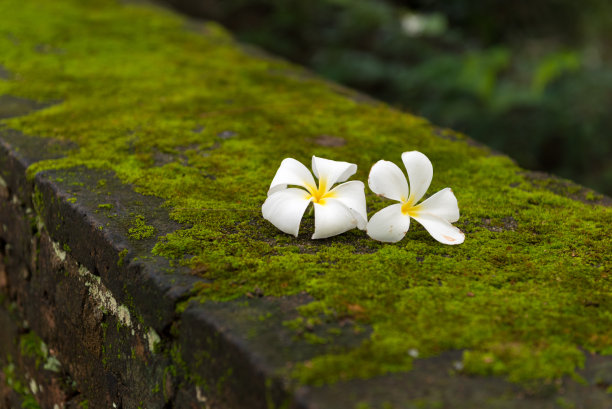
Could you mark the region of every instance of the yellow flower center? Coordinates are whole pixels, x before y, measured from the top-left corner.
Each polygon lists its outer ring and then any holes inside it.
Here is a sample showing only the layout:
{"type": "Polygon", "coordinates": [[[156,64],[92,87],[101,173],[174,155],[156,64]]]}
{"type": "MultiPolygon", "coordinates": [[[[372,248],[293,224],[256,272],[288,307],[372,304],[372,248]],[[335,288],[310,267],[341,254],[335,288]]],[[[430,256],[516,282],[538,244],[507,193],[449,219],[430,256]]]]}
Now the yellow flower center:
{"type": "Polygon", "coordinates": [[[336,195],[334,193],[327,191],[327,181],[324,179],[319,180],[319,184],[318,189],[310,185],[306,185],[307,189],[310,194],[307,198],[308,199],[312,198],[313,203],[317,203],[323,205],[325,204],[325,199],[333,197],[336,195]]]}
{"type": "Polygon", "coordinates": [[[414,199],[410,198],[407,200],[402,200],[401,212],[405,215],[407,215],[413,217],[418,216],[419,211],[421,206],[419,205],[413,206],[414,199]]]}

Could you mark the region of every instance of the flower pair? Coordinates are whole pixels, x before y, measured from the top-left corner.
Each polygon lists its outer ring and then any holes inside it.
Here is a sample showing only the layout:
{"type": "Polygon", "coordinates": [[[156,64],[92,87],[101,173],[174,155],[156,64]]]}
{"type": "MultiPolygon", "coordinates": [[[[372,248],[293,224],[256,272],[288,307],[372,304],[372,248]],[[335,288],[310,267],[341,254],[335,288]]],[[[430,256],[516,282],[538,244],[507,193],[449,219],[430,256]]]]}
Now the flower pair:
{"type": "Polygon", "coordinates": [[[371,238],[385,242],[398,242],[404,237],[409,228],[411,217],[418,221],[438,241],[447,244],[461,244],[464,240],[464,234],[451,224],[460,218],[456,199],[450,188],[445,188],[420,203],[432,180],[433,168],[428,158],[419,151],[403,152],[402,159],[407,171],[410,188],[403,172],[392,162],[380,160],[371,169],[368,182],[370,188],[375,194],[400,202],[389,206],[374,214],[368,223],[367,217],[364,185],[360,180],[342,183],[332,189],[333,185],[345,181],[357,171],[356,164],[325,159],[312,156],[312,169],[319,182],[317,186],[309,170],[297,160],[289,158],[283,160],[271,184],[267,198],[262,207],[263,217],[282,231],[297,237],[301,220],[308,205],[313,202],[315,217],[315,230],[312,239],[327,238],[347,231],[356,227],[366,231],[371,238]],[[302,188],[287,187],[291,185],[302,188]]]}

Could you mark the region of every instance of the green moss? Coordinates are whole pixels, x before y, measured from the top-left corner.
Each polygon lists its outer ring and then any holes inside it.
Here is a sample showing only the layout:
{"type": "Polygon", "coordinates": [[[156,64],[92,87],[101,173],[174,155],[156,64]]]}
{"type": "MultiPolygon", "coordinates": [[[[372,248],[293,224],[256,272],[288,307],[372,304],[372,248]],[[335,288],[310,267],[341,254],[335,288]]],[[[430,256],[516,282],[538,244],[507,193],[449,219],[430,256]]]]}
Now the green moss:
{"type": "Polygon", "coordinates": [[[501,375],[511,373],[510,380],[519,381],[529,379],[532,372],[537,372],[547,379],[553,379],[558,377],[559,369],[566,373],[572,373],[575,367],[582,367],[584,360],[583,354],[576,347],[562,344],[558,345],[554,344],[538,350],[534,359],[532,351],[527,351],[524,344],[510,342],[505,345],[500,343],[493,345],[486,350],[464,352],[464,363],[471,373],[475,373],[483,375],[501,375]],[[564,348],[561,352],[558,348],[564,348]]]}
{"type": "Polygon", "coordinates": [[[603,195],[600,194],[593,191],[588,191],[585,196],[586,200],[593,201],[598,201],[603,199],[603,195]]]}
{"type": "Polygon", "coordinates": [[[128,236],[135,240],[139,240],[151,237],[154,235],[155,231],[154,227],[146,224],[145,219],[143,215],[135,215],[131,222],[131,226],[128,230],[128,236]]]}
{"type": "Polygon", "coordinates": [[[27,395],[25,396],[24,396],[21,404],[21,408],[24,409],[40,409],[40,407],[35,397],[31,395],[27,395]]]}
{"type": "Polygon", "coordinates": [[[124,261],[129,251],[127,250],[129,249],[124,249],[119,252],[119,258],[117,262],[117,266],[120,267],[124,265],[124,261]]]}
{"type": "Polygon", "coordinates": [[[20,348],[21,354],[27,357],[35,358],[37,368],[42,364],[46,362],[49,357],[48,347],[40,337],[31,331],[20,336],[19,341],[20,348]]]}
{"type": "Polygon", "coordinates": [[[32,200],[34,208],[36,213],[40,215],[42,212],[44,208],[44,201],[42,193],[38,187],[39,186],[35,186],[34,191],[32,195],[32,200]]]}
{"type": "Polygon", "coordinates": [[[36,369],[42,365],[43,369],[54,372],[59,372],[61,365],[60,361],[49,353],[49,350],[46,344],[37,334],[32,331],[29,331],[19,337],[19,341],[20,351],[23,356],[36,359],[35,360],[36,369]]]}
{"type": "Polygon", "coordinates": [[[566,399],[562,397],[558,397],[555,402],[559,408],[564,409],[575,409],[576,407],[576,405],[572,402],[571,402],[566,399]]]}
{"type": "Polygon", "coordinates": [[[111,204],[99,204],[98,207],[100,209],[111,210],[113,209],[113,205],[111,204]]]}
{"type": "Polygon", "coordinates": [[[3,367],[2,370],[4,377],[7,386],[18,394],[21,399],[21,407],[25,409],[40,409],[38,403],[25,382],[20,378],[16,372],[15,365],[10,360],[10,355],[9,358],[9,364],[3,367]]]}
{"type": "MultiPolygon", "coordinates": [[[[240,50],[222,29],[210,23],[193,32],[183,30],[183,21],[170,13],[147,7],[118,5],[113,1],[99,0],[92,4],[80,1],[4,0],[0,6],[0,62],[15,75],[9,80],[0,80],[0,92],[41,100],[64,101],[42,111],[3,122],[25,133],[72,141],[77,147],[66,158],[35,162],[27,171],[31,178],[40,170],[81,166],[112,171],[141,194],[161,197],[172,218],[185,227],[158,240],[153,253],[192,267],[205,280],[194,287],[194,300],[226,300],[241,297],[257,287],[269,297],[308,292],[314,300],[299,309],[302,322],[312,326],[349,319],[372,332],[357,348],[331,351],[295,365],[290,375],[302,383],[328,383],[346,379],[410,370],[414,358],[407,352],[415,348],[423,358],[448,350],[465,349],[464,371],[475,374],[503,375],[516,382],[550,379],[573,373],[584,361],[582,350],[611,354],[612,246],[609,238],[612,210],[566,198],[581,189],[572,187],[558,195],[545,182],[534,184],[508,159],[471,145],[464,137],[439,139],[426,121],[379,104],[361,105],[336,86],[311,78],[285,62],[252,58],[240,50]],[[436,170],[429,194],[450,185],[458,198],[462,216],[457,225],[466,232],[466,243],[452,248],[437,243],[415,222],[403,241],[392,245],[374,242],[357,230],[326,240],[312,241],[313,219],[306,217],[298,239],[281,233],[262,219],[260,210],[272,177],[282,159],[288,155],[308,164],[312,154],[355,163],[360,167],[354,178],[366,181],[370,165],[383,158],[399,164],[401,151],[419,150],[430,156],[436,170]],[[315,142],[320,134],[342,137],[347,143],[339,147],[320,146],[315,142]]],[[[145,215],[134,216],[125,234],[137,241],[156,234],[145,215]]],[[[369,215],[389,204],[368,191],[369,215]]],[[[333,335],[310,341],[332,343],[333,335]]],[[[35,191],[34,200],[37,210],[44,208],[35,191]]]]}

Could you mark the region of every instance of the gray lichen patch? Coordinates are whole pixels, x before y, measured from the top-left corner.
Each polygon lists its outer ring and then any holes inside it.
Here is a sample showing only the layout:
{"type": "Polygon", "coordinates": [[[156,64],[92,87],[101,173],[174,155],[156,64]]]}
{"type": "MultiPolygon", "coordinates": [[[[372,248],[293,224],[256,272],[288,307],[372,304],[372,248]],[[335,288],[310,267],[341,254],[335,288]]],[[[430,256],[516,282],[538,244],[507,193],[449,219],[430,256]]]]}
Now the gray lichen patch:
{"type": "MultiPolygon", "coordinates": [[[[129,310],[126,306],[119,304],[112,294],[101,282],[100,277],[93,275],[83,266],[79,266],[78,272],[83,279],[85,285],[88,289],[90,295],[100,311],[106,314],[113,314],[121,323],[127,327],[132,327],[132,321],[129,310]]],[[[54,248],[57,248],[57,243],[53,242],[54,248]]]]}
{"type": "Polygon", "coordinates": [[[149,328],[149,332],[148,330],[147,335],[148,347],[150,352],[154,354],[156,346],[160,343],[161,339],[159,335],[157,333],[153,328],[149,328]]]}
{"type": "Polygon", "coordinates": [[[61,245],[59,244],[61,243],[53,242],[52,245],[59,262],[64,262],[66,259],[66,255],[67,257],[66,251],[63,250],[61,245]]]}

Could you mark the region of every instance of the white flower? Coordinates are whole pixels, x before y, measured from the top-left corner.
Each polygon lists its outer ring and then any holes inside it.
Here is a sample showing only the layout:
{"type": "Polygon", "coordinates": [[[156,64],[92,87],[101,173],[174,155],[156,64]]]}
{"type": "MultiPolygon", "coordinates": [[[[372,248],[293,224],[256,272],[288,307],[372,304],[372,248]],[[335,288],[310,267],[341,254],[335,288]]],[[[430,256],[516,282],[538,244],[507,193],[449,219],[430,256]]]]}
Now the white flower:
{"type": "Polygon", "coordinates": [[[433,174],[433,168],[431,163],[425,155],[417,151],[402,153],[402,160],[407,170],[410,190],[405,176],[398,166],[391,162],[382,160],[378,161],[371,169],[368,181],[370,189],[378,195],[401,202],[385,208],[373,215],[367,225],[367,235],[376,240],[386,242],[398,242],[404,237],[409,228],[411,217],[418,221],[438,241],[445,244],[461,244],[464,240],[464,234],[457,228],[451,224],[459,219],[459,211],[457,201],[451,189],[447,187],[433,195],[421,203],[417,204],[427,190],[431,182],[433,174]]]}
{"type": "Polygon", "coordinates": [[[312,239],[327,238],[347,231],[356,227],[364,231],[367,223],[367,218],[364,185],[361,181],[351,181],[341,184],[330,190],[334,184],[345,181],[356,172],[357,168],[356,164],[325,159],[312,156],[312,169],[319,182],[318,186],[309,170],[300,162],[289,157],[283,160],[270,186],[267,199],[262,206],[262,216],[283,232],[293,235],[297,237],[301,220],[309,203],[313,202],[315,217],[315,229],[312,239]],[[304,188],[288,188],[288,184],[304,188]]]}

